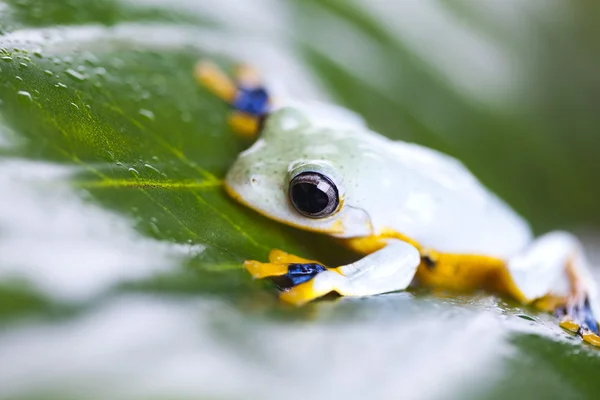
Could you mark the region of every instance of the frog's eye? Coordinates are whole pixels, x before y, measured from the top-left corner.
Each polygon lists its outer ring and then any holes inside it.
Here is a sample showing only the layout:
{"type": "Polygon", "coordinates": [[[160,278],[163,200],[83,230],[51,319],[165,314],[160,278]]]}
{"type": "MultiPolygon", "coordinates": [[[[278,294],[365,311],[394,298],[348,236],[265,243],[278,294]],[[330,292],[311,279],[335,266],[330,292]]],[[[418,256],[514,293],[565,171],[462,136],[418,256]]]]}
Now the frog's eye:
{"type": "Polygon", "coordinates": [[[339,203],[339,196],[337,187],[329,178],[322,174],[316,172],[306,171],[295,176],[291,181],[289,187],[289,197],[293,205],[298,212],[303,215],[312,218],[323,218],[331,215],[338,209],[339,203]]]}

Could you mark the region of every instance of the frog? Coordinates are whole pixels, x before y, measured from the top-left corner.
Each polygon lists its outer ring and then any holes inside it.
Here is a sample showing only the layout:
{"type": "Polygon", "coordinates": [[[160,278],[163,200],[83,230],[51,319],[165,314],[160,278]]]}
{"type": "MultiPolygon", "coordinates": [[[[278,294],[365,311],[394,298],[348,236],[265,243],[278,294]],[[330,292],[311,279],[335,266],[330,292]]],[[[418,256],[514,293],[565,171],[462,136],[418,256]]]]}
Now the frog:
{"type": "Polygon", "coordinates": [[[560,326],[593,345],[600,346],[598,293],[583,246],[576,236],[564,231],[553,231],[535,238],[528,222],[475,177],[461,161],[447,154],[413,143],[390,139],[370,129],[362,117],[342,107],[322,102],[281,101],[277,104],[251,67],[240,64],[232,80],[214,63],[202,60],[194,69],[197,81],[231,106],[230,125],[240,135],[254,139],[253,145],[239,154],[224,179],[225,190],[232,199],[275,221],[303,230],[330,236],[361,257],[356,262],[334,267],[275,249],[269,253],[267,262],[250,260],[244,262],[245,269],[255,278],[272,280],[278,286],[282,302],[299,306],[333,293],[348,297],[364,297],[406,290],[415,286],[458,292],[487,290],[556,315],[560,326]]]}

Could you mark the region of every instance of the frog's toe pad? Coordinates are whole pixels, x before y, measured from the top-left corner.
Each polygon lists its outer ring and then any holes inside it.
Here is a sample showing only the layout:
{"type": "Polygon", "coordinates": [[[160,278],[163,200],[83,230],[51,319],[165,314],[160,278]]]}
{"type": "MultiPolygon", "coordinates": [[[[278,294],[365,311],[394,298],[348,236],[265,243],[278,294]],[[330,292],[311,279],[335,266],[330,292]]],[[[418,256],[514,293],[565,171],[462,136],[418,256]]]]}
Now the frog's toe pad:
{"type": "Polygon", "coordinates": [[[320,294],[314,291],[314,282],[310,280],[293,287],[292,287],[285,291],[280,294],[280,300],[286,303],[298,306],[302,305],[311,301],[327,293],[320,294]]]}
{"type": "Polygon", "coordinates": [[[567,318],[560,321],[559,326],[564,329],[570,332],[575,333],[579,332],[580,328],[579,324],[572,320],[567,318]]]}
{"type": "Polygon", "coordinates": [[[332,271],[323,271],[305,281],[290,288],[284,291],[280,295],[280,299],[284,302],[298,306],[302,305],[323,296],[335,291],[339,291],[339,281],[344,278],[336,272],[332,271]]]}
{"type": "Polygon", "coordinates": [[[244,262],[244,266],[249,273],[256,279],[261,279],[269,277],[280,276],[284,275],[288,273],[288,269],[287,265],[282,264],[268,263],[264,263],[257,261],[249,260],[244,262]]]}

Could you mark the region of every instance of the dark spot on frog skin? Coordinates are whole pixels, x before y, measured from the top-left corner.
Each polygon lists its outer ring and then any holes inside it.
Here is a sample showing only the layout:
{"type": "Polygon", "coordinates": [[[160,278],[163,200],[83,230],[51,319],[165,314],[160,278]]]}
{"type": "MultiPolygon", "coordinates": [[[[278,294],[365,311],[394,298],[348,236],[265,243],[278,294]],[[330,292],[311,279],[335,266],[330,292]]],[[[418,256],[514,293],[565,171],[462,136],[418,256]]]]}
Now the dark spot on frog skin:
{"type": "Polygon", "coordinates": [[[436,264],[435,260],[429,255],[425,254],[421,256],[421,259],[422,261],[428,269],[434,269],[436,264]]]}

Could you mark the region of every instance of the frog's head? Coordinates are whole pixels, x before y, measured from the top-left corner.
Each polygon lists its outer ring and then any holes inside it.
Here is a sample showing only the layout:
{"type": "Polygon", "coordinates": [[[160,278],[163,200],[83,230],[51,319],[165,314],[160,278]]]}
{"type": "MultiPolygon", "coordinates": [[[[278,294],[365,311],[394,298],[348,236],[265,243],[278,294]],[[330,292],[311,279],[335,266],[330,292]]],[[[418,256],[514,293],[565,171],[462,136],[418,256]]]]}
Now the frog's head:
{"type": "Polygon", "coordinates": [[[363,209],[352,204],[352,196],[346,191],[346,185],[350,183],[343,173],[353,169],[351,165],[356,156],[348,153],[361,151],[348,143],[346,131],[357,123],[339,115],[332,117],[331,113],[322,114],[300,107],[286,107],[273,112],[267,119],[260,137],[251,148],[241,153],[226,176],[226,189],[233,198],[266,216],[283,223],[307,230],[322,232],[341,237],[364,236],[373,233],[368,213],[363,209]]]}

